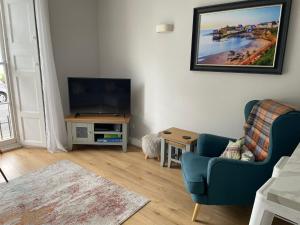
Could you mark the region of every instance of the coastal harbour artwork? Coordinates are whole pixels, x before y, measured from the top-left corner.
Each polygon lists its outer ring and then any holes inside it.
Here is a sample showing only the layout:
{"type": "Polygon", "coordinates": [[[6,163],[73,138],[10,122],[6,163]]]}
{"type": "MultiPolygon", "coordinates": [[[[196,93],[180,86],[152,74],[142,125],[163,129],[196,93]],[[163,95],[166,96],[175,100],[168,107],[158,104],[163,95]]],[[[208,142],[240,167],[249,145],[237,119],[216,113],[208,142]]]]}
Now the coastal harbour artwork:
{"type": "Polygon", "coordinates": [[[200,15],[200,28],[199,49],[198,64],[231,65],[245,65],[249,66],[253,65],[268,66],[274,67],[274,63],[279,30],[282,7],[281,5],[276,5],[274,6],[268,6],[228,11],[215,13],[211,13],[200,15]]]}
{"type": "Polygon", "coordinates": [[[237,72],[244,71],[237,68],[244,68],[246,72],[252,72],[260,70],[250,70],[253,69],[263,69],[262,71],[268,73],[268,68],[272,72],[281,72],[282,68],[278,63],[282,64],[285,45],[285,39],[280,34],[287,32],[287,15],[286,10],[289,8],[285,4],[286,0],[281,3],[266,5],[260,5],[256,6],[253,4],[248,7],[237,8],[233,3],[232,7],[225,7],[227,10],[220,10],[220,6],[216,12],[208,8],[207,12],[203,7],[194,15],[194,28],[192,56],[193,58],[191,68],[198,68],[199,70],[206,67],[215,70],[218,68],[232,68],[237,72]],[[280,53],[281,58],[277,58],[280,53]]]}

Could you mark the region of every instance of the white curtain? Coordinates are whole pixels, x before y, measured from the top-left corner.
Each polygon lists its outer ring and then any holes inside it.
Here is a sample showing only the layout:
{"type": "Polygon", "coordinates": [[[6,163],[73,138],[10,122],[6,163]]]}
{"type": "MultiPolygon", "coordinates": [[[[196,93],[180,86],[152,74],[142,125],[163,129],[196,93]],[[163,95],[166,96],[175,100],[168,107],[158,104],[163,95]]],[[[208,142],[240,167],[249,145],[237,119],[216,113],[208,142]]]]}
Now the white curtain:
{"type": "Polygon", "coordinates": [[[61,99],[58,83],[56,69],[54,59],[52,43],[50,29],[48,0],[35,0],[36,15],[37,21],[37,26],[39,41],[40,55],[41,67],[43,86],[43,90],[45,113],[46,131],[47,145],[47,149],[51,152],[66,151],[65,147],[67,143],[67,134],[65,125],[61,99]]]}

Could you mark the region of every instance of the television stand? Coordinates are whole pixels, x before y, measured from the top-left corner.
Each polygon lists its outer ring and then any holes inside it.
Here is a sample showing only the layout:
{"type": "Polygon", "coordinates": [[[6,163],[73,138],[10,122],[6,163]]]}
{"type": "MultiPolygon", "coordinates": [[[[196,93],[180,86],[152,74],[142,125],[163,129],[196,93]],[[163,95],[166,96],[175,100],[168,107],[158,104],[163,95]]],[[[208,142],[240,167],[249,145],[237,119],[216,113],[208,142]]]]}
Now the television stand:
{"type": "Polygon", "coordinates": [[[114,146],[122,146],[123,151],[126,152],[127,150],[128,134],[128,125],[130,121],[130,116],[128,115],[123,116],[109,115],[102,115],[73,115],[65,117],[66,125],[67,123],[68,143],[68,149],[71,150],[73,149],[73,145],[85,145],[114,146]]]}

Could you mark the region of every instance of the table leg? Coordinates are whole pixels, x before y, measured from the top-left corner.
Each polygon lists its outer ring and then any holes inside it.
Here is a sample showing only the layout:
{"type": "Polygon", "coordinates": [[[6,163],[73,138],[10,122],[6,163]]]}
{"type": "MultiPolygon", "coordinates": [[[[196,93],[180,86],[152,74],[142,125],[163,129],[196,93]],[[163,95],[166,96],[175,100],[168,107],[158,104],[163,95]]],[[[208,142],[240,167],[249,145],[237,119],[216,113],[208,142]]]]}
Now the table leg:
{"type": "Polygon", "coordinates": [[[256,197],[249,225],[271,225],[273,221],[274,215],[275,214],[269,211],[268,210],[267,204],[261,199],[256,197]]]}
{"type": "Polygon", "coordinates": [[[171,168],[171,164],[172,154],[172,147],[170,144],[168,147],[168,168],[171,168]]]}
{"type": "Polygon", "coordinates": [[[191,151],[194,152],[195,152],[196,147],[196,143],[193,143],[191,146],[191,151]]]}
{"type": "Polygon", "coordinates": [[[166,142],[165,139],[161,138],[161,155],[160,159],[161,157],[160,161],[161,159],[160,165],[163,167],[165,163],[165,158],[166,152],[165,154],[166,148],[165,150],[166,146],[166,142]]]}
{"type": "Polygon", "coordinates": [[[185,148],[186,152],[190,152],[191,150],[191,146],[192,145],[188,144],[186,146],[186,150],[185,148]]]}
{"type": "Polygon", "coordinates": [[[178,160],[179,160],[179,148],[175,148],[175,159],[178,160]]]}

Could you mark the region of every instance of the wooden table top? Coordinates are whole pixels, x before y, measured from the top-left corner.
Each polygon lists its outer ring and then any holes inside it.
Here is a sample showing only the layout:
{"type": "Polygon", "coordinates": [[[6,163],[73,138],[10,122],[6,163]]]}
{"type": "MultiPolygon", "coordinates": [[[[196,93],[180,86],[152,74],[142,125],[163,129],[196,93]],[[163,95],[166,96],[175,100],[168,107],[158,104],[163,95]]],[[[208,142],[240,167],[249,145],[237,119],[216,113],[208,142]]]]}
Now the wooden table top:
{"type": "Polygon", "coordinates": [[[159,133],[159,135],[160,137],[169,141],[177,143],[186,145],[187,144],[191,144],[197,141],[199,134],[194,132],[189,131],[177,128],[171,128],[169,129],[168,129],[159,133]]]}
{"type": "Polygon", "coordinates": [[[128,124],[130,120],[130,116],[128,115],[124,116],[120,116],[102,115],[97,115],[91,116],[85,115],[81,115],[77,117],[73,116],[75,115],[71,115],[64,118],[66,122],[80,123],[103,123],[120,124],[124,124],[122,123],[128,124]]]}

